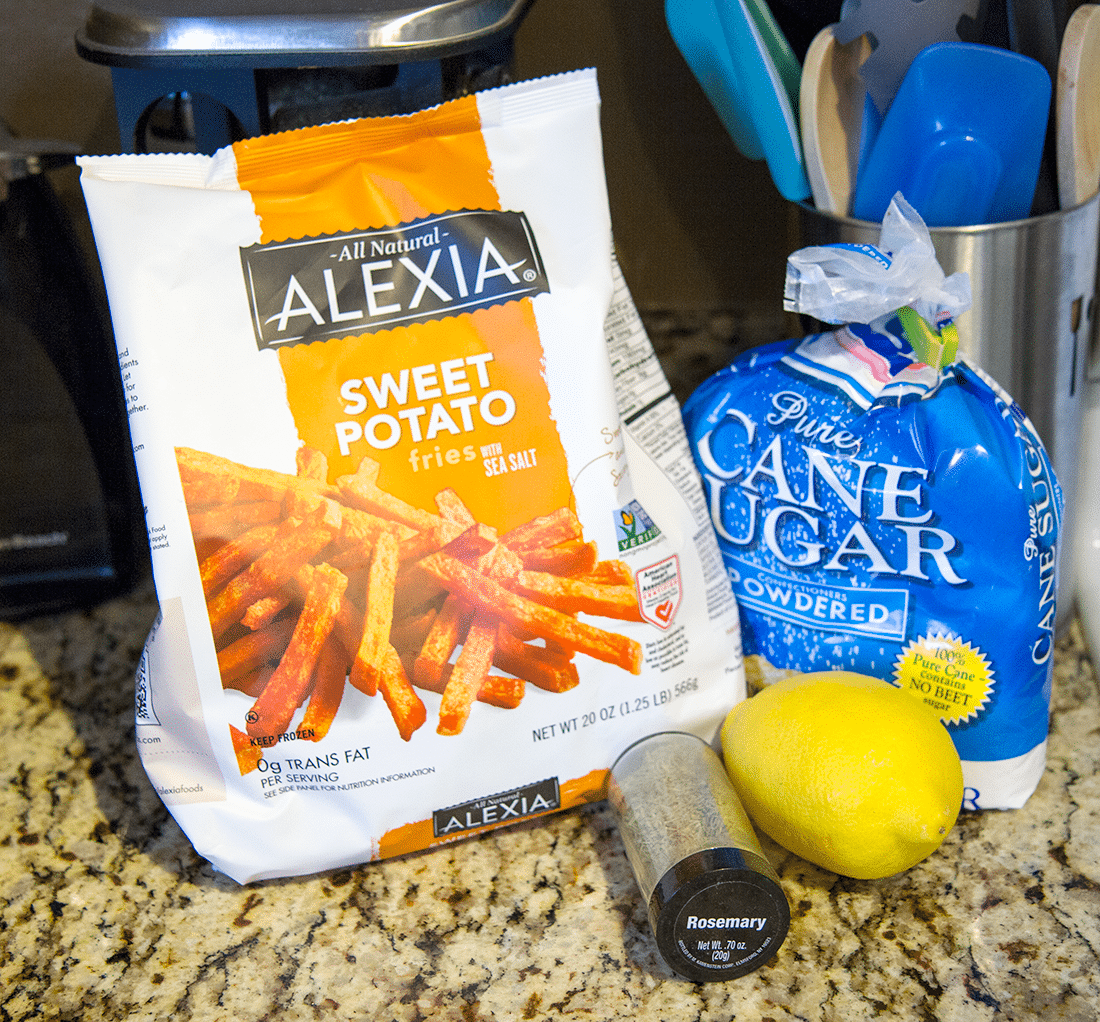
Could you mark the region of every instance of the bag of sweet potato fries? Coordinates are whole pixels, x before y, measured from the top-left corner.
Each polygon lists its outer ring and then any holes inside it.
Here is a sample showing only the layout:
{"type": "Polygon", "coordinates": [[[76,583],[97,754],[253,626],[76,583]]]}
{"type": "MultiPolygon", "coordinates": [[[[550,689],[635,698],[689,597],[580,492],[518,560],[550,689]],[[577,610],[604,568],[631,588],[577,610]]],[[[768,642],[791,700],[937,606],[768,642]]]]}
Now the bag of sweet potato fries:
{"type": "Polygon", "coordinates": [[[475,94],[409,115],[347,121],[241,141],[214,154],[82,157],[82,182],[108,289],[146,514],[160,613],[137,674],[137,745],[151,782],[199,852],[237,881],[303,874],[405,853],[605,797],[607,772],[619,751],[643,735],[672,727],[713,740],[725,712],[745,694],[738,618],[678,409],[613,258],[594,72],[580,71],[475,94]]]}

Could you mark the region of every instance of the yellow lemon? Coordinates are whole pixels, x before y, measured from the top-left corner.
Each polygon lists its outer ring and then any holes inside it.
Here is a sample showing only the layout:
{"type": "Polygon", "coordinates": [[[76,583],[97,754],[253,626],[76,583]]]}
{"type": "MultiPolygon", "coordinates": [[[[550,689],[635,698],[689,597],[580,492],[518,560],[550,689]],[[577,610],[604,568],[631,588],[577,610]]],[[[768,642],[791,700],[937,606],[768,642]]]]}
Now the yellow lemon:
{"type": "Polygon", "coordinates": [[[828,870],[857,879],[872,879],[894,875],[921,861],[938,848],[954,824],[962,804],[963,780],[959,756],[945,727],[928,707],[902,690],[879,679],[846,672],[823,672],[787,677],[737,705],[724,722],[721,737],[726,767],[734,786],[754,823],[781,846],[828,870]]]}

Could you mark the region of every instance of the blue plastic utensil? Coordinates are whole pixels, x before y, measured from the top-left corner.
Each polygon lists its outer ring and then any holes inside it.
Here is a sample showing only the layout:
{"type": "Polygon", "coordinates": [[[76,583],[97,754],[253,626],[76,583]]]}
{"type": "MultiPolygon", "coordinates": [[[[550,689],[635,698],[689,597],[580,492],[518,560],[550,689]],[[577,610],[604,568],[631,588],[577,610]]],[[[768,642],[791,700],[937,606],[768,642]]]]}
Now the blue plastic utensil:
{"type": "MultiPolygon", "coordinates": [[[[811,191],[804,167],[797,117],[798,99],[791,97],[765,39],[744,0],[717,0],[718,16],[748,104],[748,110],[774,183],[782,196],[790,201],[800,201],[810,197],[811,191]]],[[[756,17],[771,16],[754,4],[756,17]]],[[[776,36],[782,37],[776,28],[776,36]]]]}
{"type": "Polygon", "coordinates": [[[857,180],[865,167],[871,151],[881,129],[882,117],[872,96],[868,93],[865,99],[860,139],[857,175],[857,180]]]}
{"type": "Polygon", "coordinates": [[[1028,217],[1034,197],[1050,107],[1052,84],[1049,74],[1038,61],[1006,50],[980,44],[941,42],[923,49],[913,61],[884,119],[856,186],[851,213],[859,219],[880,223],[894,194],[899,190],[931,227],[960,226],[1001,222],[1028,217]]]}
{"type": "Polygon", "coordinates": [[[764,152],[751,119],[748,100],[731,56],[718,15],[714,0],[665,0],[665,17],[673,40],[737,148],[748,160],[763,159],[764,152]]]}
{"type": "Polygon", "coordinates": [[[798,108],[802,67],[790,44],[780,28],[766,0],[744,0],[744,5],[754,24],[782,84],[793,109],[798,108]]]}

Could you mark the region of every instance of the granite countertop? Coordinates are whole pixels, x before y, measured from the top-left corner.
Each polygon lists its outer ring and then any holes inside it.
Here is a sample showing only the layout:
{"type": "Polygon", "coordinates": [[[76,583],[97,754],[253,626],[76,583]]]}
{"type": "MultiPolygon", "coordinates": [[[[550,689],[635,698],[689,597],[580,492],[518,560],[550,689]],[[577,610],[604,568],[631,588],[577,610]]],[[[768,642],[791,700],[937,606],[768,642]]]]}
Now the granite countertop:
{"type": "MultiPolygon", "coordinates": [[[[725,984],[694,984],[678,978],[660,958],[611,812],[604,803],[528,822],[431,851],[320,875],[239,886],[197,856],[147,780],[135,749],[133,674],[157,606],[149,581],[103,605],[0,627],[0,1020],[267,1022],[277,1020],[489,1022],[511,1020],[834,1022],[891,1019],[957,1022],[1100,1019],[1100,691],[1077,621],[1060,638],[1054,666],[1053,710],[1046,774],[1025,808],[963,815],[939,852],[899,877],[872,882],[841,879],[762,839],[792,906],[792,927],[776,958],[756,972],[725,984]]],[[[741,348],[783,328],[769,323],[756,331],[732,318],[672,315],[646,322],[679,399],[741,348]]]]}
{"type": "Polygon", "coordinates": [[[724,984],[696,985],[677,978],[660,959],[610,811],[604,803],[526,823],[441,849],[311,877],[238,886],[197,856],[149,784],[134,749],[132,675],[156,606],[151,584],[97,607],[0,627],[0,1020],[82,1020],[457,1020],[844,1020],[888,1018],[954,1020],[1097,1019],[1100,1013],[1100,692],[1076,622],[1061,637],[1055,663],[1051,735],[1045,777],[1023,810],[964,815],[939,852],[901,876],[872,883],[841,879],[763,841],[792,905],[792,927],[776,958],[757,972],[724,984]]]}

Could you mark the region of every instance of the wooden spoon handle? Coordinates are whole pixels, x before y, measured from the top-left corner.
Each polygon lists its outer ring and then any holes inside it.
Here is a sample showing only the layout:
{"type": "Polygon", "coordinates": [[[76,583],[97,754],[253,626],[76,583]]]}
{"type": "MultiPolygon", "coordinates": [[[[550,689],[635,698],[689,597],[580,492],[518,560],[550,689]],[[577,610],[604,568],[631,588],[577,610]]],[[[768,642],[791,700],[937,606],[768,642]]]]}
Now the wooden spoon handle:
{"type": "Polygon", "coordinates": [[[1085,3],[1076,9],[1067,24],[1060,53],[1056,91],[1056,142],[1059,200],[1062,209],[1072,208],[1091,198],[1100,188],[1100,4],[1085,3]]]}

